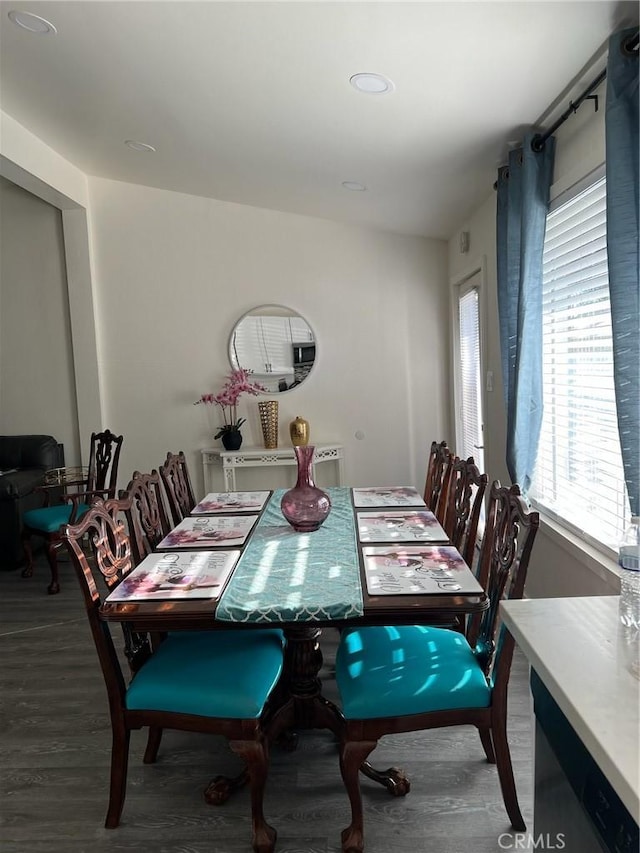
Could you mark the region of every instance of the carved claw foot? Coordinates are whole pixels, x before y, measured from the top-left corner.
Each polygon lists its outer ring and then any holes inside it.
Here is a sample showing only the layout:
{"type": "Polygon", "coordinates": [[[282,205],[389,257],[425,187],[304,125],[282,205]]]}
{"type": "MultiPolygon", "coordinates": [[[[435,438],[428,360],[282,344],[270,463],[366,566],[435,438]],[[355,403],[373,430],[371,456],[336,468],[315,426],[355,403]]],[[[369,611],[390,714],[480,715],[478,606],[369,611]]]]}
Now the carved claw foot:
{"type": "Polygon", "coordinates": [[[364,775],[387,788],[390,794],[397,797],[405,796],[410,792],[411,786],[410,781],[402,769],[392,767],[382,771],[378,771],[368,762],[364,762],[359,769],[364,775]]]}
{"type": "Polygon", "coordinates": [[[226,802],[234,791],[242,787],[248,780],[248,772],[245,770],[237,776],[232,778],[219,775],[215,777],[209,784],[204,793],[205,801],[210,805],[220,805],[226,802]]]}
{"type": "Polygon", "coordinates": [[[341,836],[343,853],[362,853],[364,847],[363,834],[362,829],[357,829],[352,826],[350,826],[342,831],[341,836]]]}
{"type": "Polygon", "coordinates": [[[273,853],[277,836],[276,830],[265,822],[260,827],[256,827],[252,843],[253,850],[257,853],[273,853]]]}
{"type": "Polygon", "coordinates": [[[60,590],[60,584],[57,582],[53,582],[47,587],[47,591],[49,595],[59,594],[60,590]]]}

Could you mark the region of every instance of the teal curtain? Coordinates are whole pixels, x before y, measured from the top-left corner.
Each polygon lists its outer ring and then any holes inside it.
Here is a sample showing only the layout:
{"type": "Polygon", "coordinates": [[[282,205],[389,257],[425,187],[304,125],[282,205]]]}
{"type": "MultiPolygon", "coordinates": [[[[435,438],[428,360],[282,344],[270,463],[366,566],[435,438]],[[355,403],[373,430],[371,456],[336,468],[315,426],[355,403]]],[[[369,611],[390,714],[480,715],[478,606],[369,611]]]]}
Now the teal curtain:
{"type": "Polygon", "coordinates": [[[542,419],[542,258],[550,189],[553,173],[555,141],[551,136],[540,152],[534,152],[531,144],[535,134],[531,132],[526,135],[521,148],[510,151],[508,166],[499,169],[497,188],[497,276],[499,321],[504,394],[507,420],[506,463],[512,482],[518,483],[525,494],[529,490],[536,459],[542,419]]]}
{"type": "Polygon", "coordinates": [[[619,433],[625,477],[632,515],[640,515],[640,308],[639,285],[639,168],[638,51],[629,47],[634,38],[637,46],[637,27],[616,33],[610,38],[607,71],[606,138],[607,240],[614,362],[614,379],[619,433]]]}

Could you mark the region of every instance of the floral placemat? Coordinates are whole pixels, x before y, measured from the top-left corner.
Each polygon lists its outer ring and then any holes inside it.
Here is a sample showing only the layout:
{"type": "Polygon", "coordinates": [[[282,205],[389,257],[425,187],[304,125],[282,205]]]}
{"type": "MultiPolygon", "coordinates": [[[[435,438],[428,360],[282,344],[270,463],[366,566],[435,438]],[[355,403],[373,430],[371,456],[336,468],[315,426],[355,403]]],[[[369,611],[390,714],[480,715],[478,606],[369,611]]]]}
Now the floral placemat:
{"type": "Polygon", "coordinates": [[[356,508],[409,507],[426,507],[425,501],[414,487],[403,486],[399,487],[371,487],[353,488],[353,494],[354,504],[356,508]]]}
{"type": "Polygon", "coordinates": [[[260,513],[271,491],[257,491],[253,492],[243,491],[237,492],[216,492],[209,493],[188,513],[192,516],[205,515],[221,513],[260,513]]]}
{"type": "Polygon", "coordinates": [[[357,512],[356,516],[360,541],[364,543],[407,542],[415,541],[448,542],[448,537],[433,513],[428,510],[407,510],[401,511],[379,510],[374,512],[357,512]]]}
{"type": "Polygon", "coordinates": [[[436,594],[481,594],[483,589],[455,547],[450,545],[426,546],[428,545],[397,544],[382,546],[370,546],[363,549],[365,574],[367,589],[371,595],[436,594]]]}
{"type": "Polygon", "coordinates": [[[281,514],[280,502],[285,490],[275,491],[249,541],[221,598],[216,611],[216,619],[233,622],[263,622],[268,623],[329,620],[363,616],[363,604],[354,516],[349,488],[327,488],[332,502],[331,514],[320,528],[312,533],[296,533],[281,514]]]}
{"type": "Polygon", "coordinates": [[[245,516],[230,516],[208,516],[188,517],[182,520],[158,545],[158,550],[186,548],[190,549],[215,547],[219,546],[232,547],[241,546],[245,541],[257,519],[257,515],[245,516]]]}
{"type": "Polygon", "coordinates": [[[166,552],[150,554],[131,572],[118,585],[107,597],[105,601],[115,601],[198,598],[218,598],[240,555],[239,549],[229,551],[197,551],[173,553],[166,552]]]}

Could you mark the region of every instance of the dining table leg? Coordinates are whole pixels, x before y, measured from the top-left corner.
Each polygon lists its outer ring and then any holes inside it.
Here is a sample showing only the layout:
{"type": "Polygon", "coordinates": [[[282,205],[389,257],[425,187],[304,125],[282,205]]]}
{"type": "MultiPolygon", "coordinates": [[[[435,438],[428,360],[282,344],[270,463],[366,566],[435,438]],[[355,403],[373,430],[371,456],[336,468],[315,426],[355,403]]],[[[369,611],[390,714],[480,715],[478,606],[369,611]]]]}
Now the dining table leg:
{"type": "MultiPolygon", "coordinates": [[[[302,624],[298,627],[284,629],[286,640],[283,675],[270,700],[265,717],[265,727],[267,738],[270,742],[277,742],[283,749],[294,750],[297,743],[297,729],[330,729],[339,739],[344,725],[344,719],[340,710],[334,703],[322,696],[319,674],[323,661],[319,640],[321,635],[321,628],[302,624]]],[[[205,801],[211,805],[220,805],[227,801],[233,792],[242,787],[249,779],[245,767],[236,777],[216,776],[209,784],[204,793],[205,801]]]]}
{"type": "MultiPolygon", "coordinates": [[[[339,708],[322,695],[322,685],[319,674],[323,664],[323,658],[320,643],[321,629],[307,624],[285,629],[286,644],[283,677],[270,702],[271,708],[267,716],[266,729],[268,741],[277,742],[283,749],[294,750],[297,744],[297,729],[330,729],[340,740],[344,727],[344,718],[339,708]]],[[[363,775],[384,786],[392,796],[405,796],[410,790],[410,781],[402,769],[391,767],[384,770],[376,770],[368,760],[359,767],[363,775]]],[[[225,802],[233,792],[244,785],[248,778],[246,768],[235,777],[216,776],[205,790],[205,800],[212,805],[219,805],[225,802]]]]}
{"type": "MultiPolygon", "coordinates": [[[[339,707],[322,696],[319,674],[323,661],[319,640],[322,632],[320,628],[307,625],[286,629],[285,676],[283,681],[284,701],[274,716],[274,723],[271,730],[282,747],[291,749],[295,747],[297,736],[294,729],[328,728],[340,739],[344,725],[344,719],[339,707]]],[[[364,761],[360,769],[363,775],[384,786],[392,796],[405,796],[410,790],[410,781],[402,769],[393,767],[382,770],[375,769],[369,761],[364,761]]]]}
{"type": "Polygon", "coordinates": [[[323,662],[323,658],[320,643],[321,629],[307,623],[285,629],[286,642],[284,671],[280,691],[276,699],[279,706],[275,710],[268,730],[270,739],[275,738],[279,739],[284,735],[286,745],[287,739],[296,738],[291,733],[299,729],[327,728],[339,737],[344,727],[344,719],[338,707],[322,695],[322,684],[319,675],[323,662]]]}
{"type": "Polygon", "coordinates": [[[321,693],[321,682],[319,676],[323,663],[323,657],[320,645],[321,628],[305,625],[298,627],[285,629],[286,646],[285,651],[285,688],[290,694],[303,698],[311,699],[321,693]]]}

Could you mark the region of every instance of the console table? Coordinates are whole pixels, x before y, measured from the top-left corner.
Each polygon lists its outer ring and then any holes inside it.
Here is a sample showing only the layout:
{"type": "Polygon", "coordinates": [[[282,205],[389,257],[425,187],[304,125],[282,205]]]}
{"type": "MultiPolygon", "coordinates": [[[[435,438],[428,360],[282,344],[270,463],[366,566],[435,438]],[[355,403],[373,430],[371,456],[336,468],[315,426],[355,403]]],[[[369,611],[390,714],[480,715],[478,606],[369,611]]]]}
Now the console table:
{"type": "MultiPolygon", "coordinates": [[[[235,451],[228,451],[223,448],[207,449],[201,449],[203,465],[205,493],[214,490],[211,484],[211,466],[222,466],[225,490],[230,491],[236,491],[236,470],[255,467],[266,467],[295,466],[297,463],[293,447],[286,447],[274,449],[266,449],[262,447],[248,447],[235,451]]],[[[337,485],[344,485],[343,446],[339,444],[322,444],[315,446],[313,469],[314,479],[316,465],[326,462],[333,462],[337,464],[338,481],[337,485]]]]}

